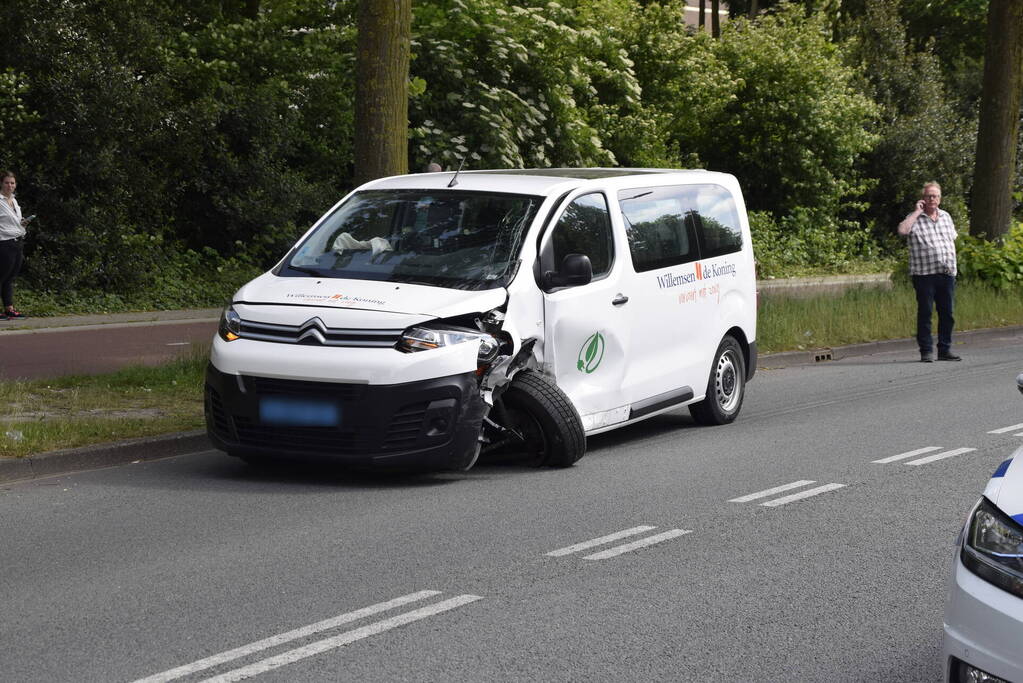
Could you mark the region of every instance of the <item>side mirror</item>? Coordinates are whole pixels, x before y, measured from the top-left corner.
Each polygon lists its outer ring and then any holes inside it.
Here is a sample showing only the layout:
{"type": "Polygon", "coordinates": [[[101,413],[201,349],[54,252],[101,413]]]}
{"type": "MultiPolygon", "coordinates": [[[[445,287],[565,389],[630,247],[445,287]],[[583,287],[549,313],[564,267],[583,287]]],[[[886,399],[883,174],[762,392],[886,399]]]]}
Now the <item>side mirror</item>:
{"type": "Polygon", "coordinates": [[[1022,373],[1016,377],[1017,386],[1020,392],[1023,393],[1023,373],[1022,373]]]}
{"type": "Polygon", "coordinates": [[[544,285],[550,289],[561,287],[572,287],[586,285],[592,281],[592,265],[588,256],[582,254],[573,253],[565,255],[558,271],[547,271],[544,275],[544,285]]]}

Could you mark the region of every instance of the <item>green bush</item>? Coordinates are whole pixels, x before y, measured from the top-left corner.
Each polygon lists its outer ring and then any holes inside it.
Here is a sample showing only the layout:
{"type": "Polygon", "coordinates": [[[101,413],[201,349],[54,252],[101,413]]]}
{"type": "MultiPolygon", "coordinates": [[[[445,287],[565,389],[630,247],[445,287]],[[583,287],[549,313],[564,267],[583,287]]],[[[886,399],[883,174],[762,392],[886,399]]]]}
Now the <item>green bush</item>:
{"type": "Polygon", "coordinates": [[[962,279],[976,281],[998,289],[1003,289],[1023,284],[1023,222],[1019,222],[1011,228],[1003,241],[991,241],[967,235],[960,235],[957,251],[959,275],[962,279]]]}

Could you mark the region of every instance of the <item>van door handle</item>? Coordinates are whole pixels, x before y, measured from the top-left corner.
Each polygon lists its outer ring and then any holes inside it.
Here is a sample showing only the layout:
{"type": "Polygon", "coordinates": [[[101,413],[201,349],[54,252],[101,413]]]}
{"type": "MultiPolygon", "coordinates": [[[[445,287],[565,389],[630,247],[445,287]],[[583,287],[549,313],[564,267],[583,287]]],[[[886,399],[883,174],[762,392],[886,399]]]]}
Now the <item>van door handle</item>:
{"type": "Polygon", "coordinates": [[[628,302],[629,298],[619,292],[612,301],[613,306],[619,306],[623,305],[628,302]]]}

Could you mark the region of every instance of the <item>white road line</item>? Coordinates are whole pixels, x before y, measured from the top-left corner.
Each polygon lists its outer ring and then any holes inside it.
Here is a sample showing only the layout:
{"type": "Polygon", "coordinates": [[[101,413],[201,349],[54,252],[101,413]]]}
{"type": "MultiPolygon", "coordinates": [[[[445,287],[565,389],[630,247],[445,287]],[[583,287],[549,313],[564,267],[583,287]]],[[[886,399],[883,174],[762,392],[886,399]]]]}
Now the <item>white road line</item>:
{"type": "Polygon", "coordinates": [[[438,595],[440,591],[424,590],[363,608],[303,627],[273,636],[233,649],[136,681],[134,683],[160,683],[177,679],[264,650],[289,642],[397,607],[438,595]]]}
{"type": "Polygon", "coordinates": [[[673,529],[655,535],[615,547],[593,554],[582,557],[586,560],[601,560],[620,555],[635,550],[678,537],[692,532],[693,530],[673,529]]]}
{"type": "Polygon", "coordinates": [[[873,461],[873,463],[885,464],[935,451],[941,450],[941,447],[925,447],[922,448],[873,461]]]}
{"type": "Polygon", "coordinates": [[[253,677],[312,656],[350,644],[357,641],[480,600],[481,596],[465,594],[377,622],[309,644],[228,672],[206,679],[202,683],[227,683],[253,677]]]}
{"type": "Polygon", "coordinates": [[[815,480],[801,480],[755,493],[729,500],[728,502],[738,502],[736,503],[746,502],[796,488],[815,483],[815,480]]]}
{"type": "Polygon", "coordinates": [[[576,544],[546,553],[546,555],[556,557],[566,555],[608,543],[623,538],[655,529],[655,526],[650,526],[642,525],[617,532],[598,538],[576,544]]]}
{"type": "Polygon", "coordinates": [[[1000,434],[1005,433],[1019,429],[1023,427],[1023,423],[1022,423],[998,429],[993,430],[988,432],[990,434],[1000,434]]]}
{"type": "Polygon", "coordinates": [[[170,342],[172,343],[167,343],[164,345],[171,346],[180,346],[191,345],[191,342],[170,342]]]}
{"type": "Polygon", "coordinates": [[[831,483],[784,497],[762,503],[760,504],[763,506],[775,507],[816,495],[841,488],[845,486],[844,484],[831,483]]]}
{"type": "Polygon", "coordinates": [[[961,448],[947,451],[922,458],[904,463],[907,465],[924,465],[939,460],[974,451],[977,450],[974,448],[961,448]]]}

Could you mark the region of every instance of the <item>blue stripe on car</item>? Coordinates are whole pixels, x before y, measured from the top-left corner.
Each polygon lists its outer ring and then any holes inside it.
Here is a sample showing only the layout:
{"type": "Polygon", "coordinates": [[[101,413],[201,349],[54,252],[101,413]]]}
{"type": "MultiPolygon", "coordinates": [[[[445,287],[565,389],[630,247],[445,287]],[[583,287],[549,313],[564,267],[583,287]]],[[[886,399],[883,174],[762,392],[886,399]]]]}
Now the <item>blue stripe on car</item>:
{"type": "Polygon", "coordinates": [[[1012,517],[1015,521],[1021,523],[1019,524],[1023,524],[1023,513],[1022,513],[1012,516],[1012,517]]]}
{"type": "Polygon", "coordinates": [[[996,470],[992,476],[994,478],[1004,477],[1005,474],[1009,466],[1012,461],[1012,458],[1010,458],[1001,463],[996,470]]]}

